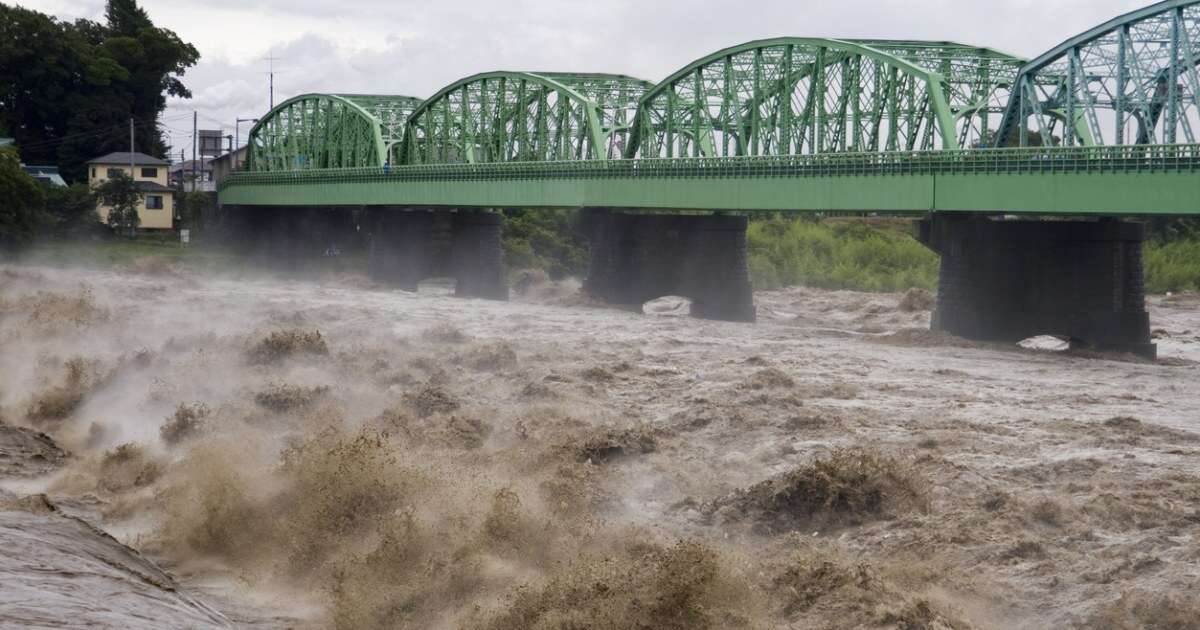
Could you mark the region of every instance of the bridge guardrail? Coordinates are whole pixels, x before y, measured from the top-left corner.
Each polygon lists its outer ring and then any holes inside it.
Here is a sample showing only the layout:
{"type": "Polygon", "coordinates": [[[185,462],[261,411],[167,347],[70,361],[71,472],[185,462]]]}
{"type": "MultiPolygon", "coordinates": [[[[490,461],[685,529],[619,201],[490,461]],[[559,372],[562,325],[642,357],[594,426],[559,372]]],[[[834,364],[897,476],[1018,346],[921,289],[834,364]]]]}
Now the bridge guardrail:
{"type": "Polygon", "coordinates": [[[425,165],[337,169],[311,169],[282,172],[235,172],[221,182],[220,189],[238,185],[285,185],[291,183],[368,183],[418,181],[483,181],[616,178],[714,178],[914,175],[956,173],[1071,172],[1200,171],[1200,144],[1174,145],[1122,145],[1083,147],[1048,147],[869,153],[832,153],[813,155],[708,158],[690,157],[617,160],[524,162],[425,165]]]}

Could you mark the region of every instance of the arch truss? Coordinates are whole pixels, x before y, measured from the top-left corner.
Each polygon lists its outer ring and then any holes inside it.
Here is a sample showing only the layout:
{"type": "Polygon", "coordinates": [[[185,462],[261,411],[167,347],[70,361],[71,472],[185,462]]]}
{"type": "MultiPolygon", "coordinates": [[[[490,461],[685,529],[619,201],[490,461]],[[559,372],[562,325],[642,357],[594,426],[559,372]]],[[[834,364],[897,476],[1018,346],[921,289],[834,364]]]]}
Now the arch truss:
{"type": "Polygon", "coordinates": [[[248,140],[247,170],[256,171],[296,171],[313,169],[382,166],[387,160],[389,147],[400,143],[406,119],[421,101],[415,98],[400,96],[305,94],[280,103],[251,129],[248,140]]]}
{"type": "Polygon", "coordinates": [[[621,75],[505,72],[493,72],[472,76],[450,85],[423,103],[409,118],[403,155],[406,164],[608,159],[620,156],[620,151],[627,143],[628,130],[639,98],[652,84],[621,75]]]}
{"type": "Polygon", "coordinates": [[[1200,57],[1200,3],[1195,0],[1168,0],[1119,17],[1071,39],[1034,60],[1021,70],[1003,124],[1004,144],[1012,145],[1063,144],[1073,146],[1100,144],[1157,144],[1194,143],[1200,130],[1200,79],[1196,67],[1200,57]]]}
{"type": "Polygon", "coordinates": [[[783,38],[746,43],[714,54],[690,64],[656,86],[643,97],[627,157],[720,156],[809,154],[844,151],[918,150],[961,147],[983,138],[998,120],[1006,90],[1022,61],[1002,53],[948,42],[867,42],[806,38],[783,38]]]}

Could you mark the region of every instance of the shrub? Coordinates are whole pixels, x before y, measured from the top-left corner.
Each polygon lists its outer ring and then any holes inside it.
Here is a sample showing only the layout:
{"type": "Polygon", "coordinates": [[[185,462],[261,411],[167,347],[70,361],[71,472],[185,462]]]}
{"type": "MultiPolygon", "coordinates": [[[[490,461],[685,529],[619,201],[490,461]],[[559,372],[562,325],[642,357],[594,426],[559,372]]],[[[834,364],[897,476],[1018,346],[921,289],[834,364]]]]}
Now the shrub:
{"type": "Polygon", "coordinates": [[[935,289],[939,260],[934,253],[900,230],[908,221],[868,223],[860,220],[817,220],[775,217],[751,222],[748,233],[750,271],[757,289],[770,289],[795,285],[879,292],[903,291],[910,288],[935,289]]]}
{"type": "Polygon", "coordinates": [[[1146,290],[1151,293],[1182,292],[1193,292],[1200,291],[1200,240],[1176,240],[1168,242],[1148,242],[1145,247],[1146,290]]]}
{"type": "Polygon", "coordinates": [[[579,276],[586,272],[588,259],[588,249],[585,239],[576,226],[576,213],[571,210],[510,210],[506,212],[503,230],[503,245],[508,267],[512,269],[543,269],[553,279],[560,279],[567,276],[579,276]]]}
{"type": "Polygon", "coordinates": [[[9,148],[0,149],[0,250],[16,247],[27,243],[32,240],[44,219],[45,194],[43,188],[37,181],[22,170],[16,152],[9,148]]]}

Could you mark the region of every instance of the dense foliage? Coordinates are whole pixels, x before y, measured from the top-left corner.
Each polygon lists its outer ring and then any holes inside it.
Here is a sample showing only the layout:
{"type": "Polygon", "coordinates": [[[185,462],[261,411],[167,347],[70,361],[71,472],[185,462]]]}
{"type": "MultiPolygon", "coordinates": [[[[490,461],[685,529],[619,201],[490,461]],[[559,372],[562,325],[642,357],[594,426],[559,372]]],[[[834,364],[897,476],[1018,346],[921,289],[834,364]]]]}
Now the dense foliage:
{"type": "Polygon", "coordinates": [[[870,291],[899,291],[914,287],[933,289],[937,285],[938,257],[908,234],[908,221],[823,220],[774,217],[752,221],[748,231],[748,246],[751,272],[756,290],[796,285],[870,291]]]}
{"type": "Polygon", "coordinates": [[[58,238],[76,238],[95,234],[100,221],[96,206],[96,195],[87,184],[79,183],[66,187],[46,186],[46,207],[47,231],[58,238]]]}
{"type": "Polygon", "coordinates": [[[1185,239],[1168,242],[1150,242],[1145,248],[1146,291],[1150,293],[1187,292],[1200,292],[1200,239],[1185,239]]]}
{"type": "Polygon", "coordinates": [[[109,0],[104,24],[83,19],[70,24],[30,9],[0,4],[0,126],[20,144],[24,161],[31,164],[57,164],[67,181],[83,181],[86,160],[111,152],[129,150],[129,119],[134,118],[137,129],[136,150],[164,158],[167,146],[155,121],[166,106],[166,96],[191,97],[179,77],[200,58],[196,49],[171,31],[156,27],[135,0],[109,0]]]}
{"type": "Polygon", "coordinates": [[[136,183],[129,175],[123,172],[119,172],[96,188],[96,193],[102,203],[109,207],[107,222],[116,232],[133,235],[140,222],[138,208],[141,202],[141,195],[136,183]]]}
{"type": "Polygon", "coordinates": [[[558,279],[568,276],[581,276],[586,272],[588,259],[587,241],[579,228],[577,212],[565,210],[510,210],[506,212],[503,230],[503,244],[507,265],[512,269],[544,269],[551,278],[558,279]]]}
{"type": "Polygon", "coordinates": [[[10,148],[0,148],[0,253],[11,250],[32,240],[43,220],[43,211],[45,204],[45,195],[42,184],[22,170],[16,152],[10,148]]]}
{"type": "Polygon", "coordinates": [[[190,191],[176,195],[176,201],[177,215],[179,219],[178,227],[182,229],[199,230],[215,221],[217,208],[217,198],[215,193],[200,191],[190,191]]]}

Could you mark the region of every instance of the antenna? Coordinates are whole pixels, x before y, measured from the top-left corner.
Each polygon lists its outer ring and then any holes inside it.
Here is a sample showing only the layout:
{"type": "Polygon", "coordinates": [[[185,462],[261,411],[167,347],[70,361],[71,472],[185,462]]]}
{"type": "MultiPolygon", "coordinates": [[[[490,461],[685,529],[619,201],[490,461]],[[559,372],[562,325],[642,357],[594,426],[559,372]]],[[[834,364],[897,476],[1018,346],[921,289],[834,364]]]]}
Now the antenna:
{"type": "Polygon", "coordinates": [[[270,110],[274,110],[274,89],[273,85],[274,81],[274,61],[283,60],[274,56],[272,51],[262,60],[267,60],[269,63],[269,100],[270,110]]]}

